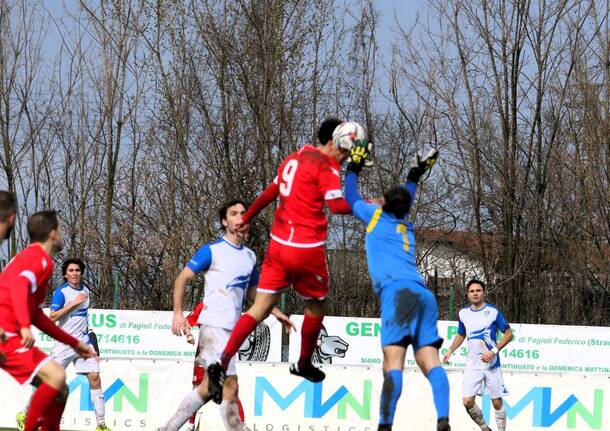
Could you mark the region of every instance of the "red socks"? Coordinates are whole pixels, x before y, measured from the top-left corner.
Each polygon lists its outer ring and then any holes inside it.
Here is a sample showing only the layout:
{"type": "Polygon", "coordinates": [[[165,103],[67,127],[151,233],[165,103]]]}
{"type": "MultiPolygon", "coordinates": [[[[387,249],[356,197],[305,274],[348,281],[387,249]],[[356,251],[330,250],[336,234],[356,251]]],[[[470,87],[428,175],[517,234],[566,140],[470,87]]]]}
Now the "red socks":
{"type": "Polygon", "coordinates": [[[41,427],[41,431],[60,431],[60,424],[63,413],[65,409],[66,403],[65,399],[60,402],[57,398],[51,403],[46,412],[46,416],[41,427]]]}
{"type": "MultiPolygon", "coordinates": [[[[48,425],[55,426],[49,419],[56,416],[55,403],[56,405],[55,399],[60,395],[61,391],[54,388],[43,382],[38,388],[33,395],[31,401],[26,417],[24,431],[33,431],[37,429],[40,424],[44,421],[47,428],[49,430],[59,429],[59,420],[57,420],[56,428],[53,428],[48,425]]],[[[64,404],[59,415],[60,420],[63,410],[64,404]]]]}
{"type": "Polygon", "coordinates": [[[317,340],[322,326],[323,316],[317,316],[305,314],[301,330],[301,351],[298,363],[299,369],[310,367],[312,365],[311,360],[312,355],[317,345],[317,340]]]}
{"type": "Polygon", "coordinates": [[[246,313],[241,316],[234,328],[221,357],[221,365],[226,370],[231,359],[237,352],[247,337],[256,327],[258,323],[251,315],[246,313]]]}

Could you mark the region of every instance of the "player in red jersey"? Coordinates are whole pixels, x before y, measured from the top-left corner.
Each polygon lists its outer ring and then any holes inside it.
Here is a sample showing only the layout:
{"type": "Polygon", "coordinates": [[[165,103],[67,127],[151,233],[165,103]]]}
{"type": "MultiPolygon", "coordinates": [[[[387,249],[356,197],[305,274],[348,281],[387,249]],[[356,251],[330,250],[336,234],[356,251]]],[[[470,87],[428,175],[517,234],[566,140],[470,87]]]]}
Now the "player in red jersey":
{"type": "Polygon", "coordinates": [[[244,215],[239,230],[247,232],[249,222],[265,207],[279,196],[279,202],[272,227],[271,238],[263,264],[255,301],[237,323],[222,355],[220,364],[216,363],[208,366],[209,388],[210,393],[217,393],[221,390],[227,365],[248,335],[255,329],[256,325],[267,317],[278,302],[280,293],[292,284],[294,291],[304,299],[304,319],[301,331],[301,351],[299,361],[291,366],[290,372],[315,382],[323,380],[326,375],[312,364],[311,359],[322,324],[325,299],[328,293],[328,274],[324,244],[327,236],[327,220],[324,210],[325,203],[334,214],[350,214],[351,210],[341,193],[340,174],[340,164],[349,154],[348,149],[339,148],[333,141],[332,134],[341,121],[331,117],[322,123],[318,131],[319,146],[306,145],[285,158],[278,169],[276,178],[255,201],[244,215]]]}
{"type": "Polygon", "coordinates": [[[32,215],[28,220],[27,227],[31,244],[21,252],[9,263],[0,276],[0,325],[6,332],[7,339],[0,344],[0,349],[7,358],[0,366],[21,384],[32,383],[38,387],[32,397],[25,423],[24,431],[33,431],[42,425],[42,430],[59,431],[59,425],[67,397],[66,377],[64,369],[33,345],[35,341],[31,329],[32,324],[55,339],[69,345],[84,357],[96,357],[93,349],[66,333],[44,314],[41,308],[44,302],[53,270],[53,262],[51,257],[63,247],[56,211],[42,211],[32,215]]]}
{"type": "MultiPolygon", "coordinates": [[[[188,344],[195,344],[195,339],[190,330],[191,327],[199,326],[198,319],[204,305],[203,303],[199,303],[191,313],[186,317],[187,327],[185,327],[187,340],[188,344]]],[[[194,388],[200,385],[203,380],[205,370],[203,366],[201,366],[195,359],[194,365],[192,383],[194,388]]],[[[237,400],[237,406],[240,419],[242,423],[245,421],[243,407],[238,397],[237,400]]],[[[194,431],[195,427],[196,413],[188,419],[189,426],[186,431],[194,431]]],[[[195,357],[199,356],[199,347],[198,345],[195,357]]]]}
{"type": "MultiPolygon", "coordinates": [[[[0,193],[0,244],[6,239],[8,239],[15,223],[17,207],[17,202],[15,194],[12,192],[1,190],[0,193]]],[[[4,329],[0,326],[0,342],[4,342],[6,339],[6,335],[4,329]]],[[[6,359],[2,351],[0,349],[0,364],[2,364],[6,359]]]]}

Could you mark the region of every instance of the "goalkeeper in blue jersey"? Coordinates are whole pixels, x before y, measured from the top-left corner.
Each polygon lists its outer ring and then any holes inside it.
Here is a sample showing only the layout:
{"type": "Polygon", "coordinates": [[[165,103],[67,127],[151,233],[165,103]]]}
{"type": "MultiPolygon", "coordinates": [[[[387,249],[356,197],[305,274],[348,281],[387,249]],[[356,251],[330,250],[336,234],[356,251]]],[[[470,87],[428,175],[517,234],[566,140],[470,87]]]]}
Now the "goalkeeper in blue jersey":
{"type": "Polygon", "coordinates": [[[420,177],[435,163],[438,153],[433,149],[423,161],[417,154],[408,173],[406,185],[395,186],[383,194],[383,206],[365,201],[360,195],[358,189],[358,176],[368,157],[372,145],[366,142],[356,142],[351,151],[351,161],[348,165],[345,180],[345,196],[355,216],[366,225],[366,251],[369,271],[375,292],[381,300],[381,341],[384,359],[383,367],[384,379],[381,397],[378,431],[391,431],[397,403],[402,390],[402,381],[406,350],[409,345],[413,346],[416,362],[431,384],[438,418],[437,431],[449,431],[449,385],[446,373],[440,363],[438,349],[443,342],[437,331],[438,310],[434,295],[427,288],[416,267],[414,225],[405,219],[409,212],[420,177]]]}

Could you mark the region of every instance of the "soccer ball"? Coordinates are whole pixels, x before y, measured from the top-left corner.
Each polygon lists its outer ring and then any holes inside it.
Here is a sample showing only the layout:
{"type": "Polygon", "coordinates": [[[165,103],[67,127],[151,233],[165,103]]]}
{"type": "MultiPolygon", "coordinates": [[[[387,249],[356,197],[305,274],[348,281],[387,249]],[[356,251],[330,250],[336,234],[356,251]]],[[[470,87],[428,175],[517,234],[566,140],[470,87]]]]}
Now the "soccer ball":
{"type": "Polygon", "coordinates": [[[333,132],[332,138],[335,145],[339,148],[344,149],[348,151],[352,149],[353,143],[357,140],[362,140],[366,139],[366,135],[362,126],[356,122],[348,121],[349,122],[344,122],[337,126],[333,132]]]}

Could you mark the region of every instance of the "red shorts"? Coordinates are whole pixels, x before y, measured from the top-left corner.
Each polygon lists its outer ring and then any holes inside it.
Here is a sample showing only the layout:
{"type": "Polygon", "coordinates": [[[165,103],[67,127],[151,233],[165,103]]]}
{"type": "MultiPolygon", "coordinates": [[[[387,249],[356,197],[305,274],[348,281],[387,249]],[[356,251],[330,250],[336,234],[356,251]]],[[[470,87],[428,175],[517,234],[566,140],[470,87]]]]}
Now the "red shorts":
{"type": "Polygon", "coordinates": [[[325,299],[329,291],[329,278],[324,247],[298,248],[281,244],[271,239],[263,262],[258,291],[266,293],[277,293],[292,284],[293,288],[297,294],[305,299],[316,299],[321,300],[325,299]]]}
{"type": "Polygon", "coordinates": [[[34,377],[45,363],[52,359],[47,355],[36,347],[26,348],[21,343],[21,337],[15,336],[10,338],[4,343],[0,343],[0,349],[6,357],[6,360],[0,362],[0,367],[10,374],[15,380],[21,384],[30,383],[34,377]]]}

